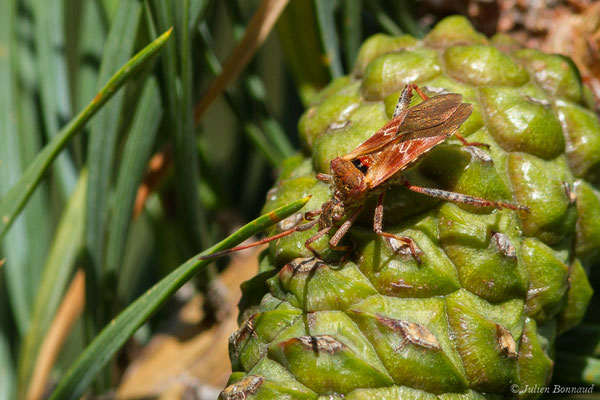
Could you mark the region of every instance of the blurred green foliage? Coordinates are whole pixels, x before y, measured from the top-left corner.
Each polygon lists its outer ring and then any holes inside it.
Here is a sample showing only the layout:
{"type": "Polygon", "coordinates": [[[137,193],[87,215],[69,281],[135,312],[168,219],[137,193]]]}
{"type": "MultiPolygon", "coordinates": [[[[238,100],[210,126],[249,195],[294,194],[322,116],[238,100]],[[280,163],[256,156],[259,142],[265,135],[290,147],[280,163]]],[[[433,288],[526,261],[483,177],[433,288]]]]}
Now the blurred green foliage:
{"type": "MultiPolygon", "coordinates": [[[[273,169],[298,149],[296,126],[298,118],[315,93],[333,78],[350,71],[361,41],[376,30],[401,31],[385,13],[400,13],[408,3],[372,1],[291,1],[278,22],[277,27],[244,70],[197,124],[194,120],[194,107],[203,97],[205,88],[222,70],[222,64],[242,36],[261,1],[163,0],[58,0],[3,0],[0,4],[0,150],[0,260],[5,260],[0,272],[0,399],[24,398],[43,341],[75,270],[82,267],[86,274],[86,306],[82,321],[74,327],[51,376],[55,383],[105,325],[149,287],[204,248],[258,214],[266,191],[274,179],[273,169]],[[152,157],[167,160],[152,174],[146,169],[152,157]],[[150,190],[141,207],[135,205],[140,185],[150,190]],[[171,37],[156,38],[172,27],[171,37]],[[138,59],[133,56],[150,43],[138,59]]],[[[194,282],[197,290],[206,290],[220,269],[213,266],[203,270],[194,282]]],[[[101,393],[116,384],[107,373],[98,374],[93,390],[101,393]]],[[[145,329],[158,330],[167,313],[159,313],[145,329]]]]}

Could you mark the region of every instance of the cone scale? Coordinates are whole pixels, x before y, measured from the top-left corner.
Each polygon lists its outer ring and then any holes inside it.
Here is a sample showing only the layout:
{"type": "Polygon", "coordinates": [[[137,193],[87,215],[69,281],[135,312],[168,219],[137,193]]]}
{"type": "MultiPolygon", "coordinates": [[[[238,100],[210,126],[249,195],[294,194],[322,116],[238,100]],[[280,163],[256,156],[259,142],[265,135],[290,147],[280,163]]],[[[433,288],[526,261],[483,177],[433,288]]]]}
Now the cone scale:
{"type": "Polygon", "coordinates": [[[464,101],[474,105],[473,113],[458,131],[470,141],[488,143],[490,148],[465,147],[453,138],[433,150],[405,174],[412,184],[528,206],[528,213],[446,203],[393,185],[387,190],[384,207],[384,228],[390,233],[413,238],[423,252],[420,265],[410,254],[372,232],[375,197],[367,198],[365,209],[342,243],[353,247],[351,256],[328,249],[328,235],[312,244],[323,258],[316,261],[303,245],[316,231],[299,232],[276,241],[261,255],[259,275],[243,285],[244,296],[240,305],[240,329],[230,338],[231,378],[219,399],[471,399],[536,398],[541,395],[514,389],[547,385],[552,375],[554,338],[580,322],[592,292],[585,273],[600,247],[600,202],[595,186],[600,179],[600,123],[589,107],[589,96],[573,63],[564,57],[521,48],[502,37],[487,38],[475,31],[463,17],[450,17],[440,22],[421,42],[409,36],[374,35],[362,45],[352,75],[335,80],[303,115],[298,125],[305,155],[288,159],[275,187],[268,193],[265,212],[292,199],[313,195],[303,212],[319,208],[331,195],[329,186],[315,178],[318,172],[329,173],[329,161],[356,148],[390,119],[400,91],[407,83],[416,83],[428,94],[461,93],[464,101]]]}

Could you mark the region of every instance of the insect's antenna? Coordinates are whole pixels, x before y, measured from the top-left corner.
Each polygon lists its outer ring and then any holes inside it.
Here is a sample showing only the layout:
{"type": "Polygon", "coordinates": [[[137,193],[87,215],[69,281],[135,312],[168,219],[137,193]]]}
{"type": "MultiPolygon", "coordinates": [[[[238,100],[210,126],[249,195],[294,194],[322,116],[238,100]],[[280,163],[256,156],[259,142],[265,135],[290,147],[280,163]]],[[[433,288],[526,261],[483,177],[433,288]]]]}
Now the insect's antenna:
{"type": "Polygon", "coordinates": [[[262,245],[286,236],[298,231],[303,231],[309,229],[315,225],[318,222],[315,220],[302,225],[298,225],[277,234],[246,245],[239,246],[229,249],[217,252],[209,255],[198,257],[198,260],[204,260],[216,258],[234,252],[262,245]]]}

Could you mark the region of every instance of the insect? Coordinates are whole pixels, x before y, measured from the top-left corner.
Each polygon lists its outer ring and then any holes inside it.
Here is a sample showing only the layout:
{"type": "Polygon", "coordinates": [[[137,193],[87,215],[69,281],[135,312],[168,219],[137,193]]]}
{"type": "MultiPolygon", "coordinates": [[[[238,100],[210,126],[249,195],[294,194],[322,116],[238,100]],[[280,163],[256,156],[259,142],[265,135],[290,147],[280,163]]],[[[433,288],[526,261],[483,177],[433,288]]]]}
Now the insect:
{"type": "Polygon", "coordinates": [[[410,253],[419,264],[422,252],[412,238],[383,231],[383,207],[386,190],[391,183],[401,184],[412,191],[447,201],[485,207],[506,208],[514,210],[527,210],[527,207],[502,202],[498,202],[439,189],[421,187],[412,184],[405,179],[402,173],[422,159],[424,155],[454,134],[464,145],[487,146],[485,143],[469,142],[456,132],[470,115],[474,106],[462,102],[462,95],[454,93],[438,95],[430,98],[415,84],[407,84],[401,93],[391,120],[368,139],[348,154],[333,159],[330,164],[331,174],[318,173],[317,179],[329,183],[332,188],[332,197],[318,209],[304,213],[304,219],[309,222],[295,226],[280,233],[257,242],[208,255],[200,259],[207,259],[266,243],[299,231],[304,231],[317,226],[317,233],[305,241],[305,247],[319,259],[321,255],[310,245],[336,227],[337,229],[329,241],[330,248],[334,250],[349,250],[344,246],[339,246],[340,241],[348,231],[363,209],[365,200],[368,196],[378,194],[378,199],[374,214],[373,229],[378,235],[398,241],[402,247],[408,247],[410,253]],[[413,90],[424,100],[418,105],[410,107],[413,90]]]}

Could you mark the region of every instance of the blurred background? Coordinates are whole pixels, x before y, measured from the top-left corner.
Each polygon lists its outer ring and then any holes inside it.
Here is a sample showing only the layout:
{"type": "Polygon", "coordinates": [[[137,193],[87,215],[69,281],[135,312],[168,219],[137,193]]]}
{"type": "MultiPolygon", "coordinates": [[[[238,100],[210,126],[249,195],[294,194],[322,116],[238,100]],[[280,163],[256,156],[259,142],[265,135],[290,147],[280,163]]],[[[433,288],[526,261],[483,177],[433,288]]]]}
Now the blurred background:
{"type": "MultiPolygon", "coordinates": [[[[266,195],[283,160],[300,151],[296,123],[318,91],[333,79],[351,72],[360,43],[375,32],[422,37],[443,16],[465,14],[477,29],[489,35],[505,33],[532,47],[572,57],[585,83],[600,100],[600,3],[592,0],[250,0],[130,0],[0,0],[0,198],[11,190],[47,144],[66,131],[71,139],[37,184],[28,201],[0,242],[0,399],[39,399],[50,394],[71,365],[103,327],[158,280],[192,257],[259,215],[266,195]],[[173,26],[172,34],[156,58],[128,78],[124,85],[78,133],[68,124],[88,105],[113,74],[135,54],[173,26]]],[[[86,398],[163,399],[215,399],[231,373],[226,342],[236,326],[239,285],[257,272],[256,250],[248,250],[211,264],[169,298],[97,374],[86,392],[86,398]]],[[[600,331],[590,324],[577,328],[565,344],[573,363],[582,363],[581,374],[557,367],[555,378],[563,382],[600,382],[600,331]]],[[[586,321],[598,323],[598,316],[592,311],[586,321]]],[[[589,310],[596,310],[600,303],[596,296],[589,310]]]]}

